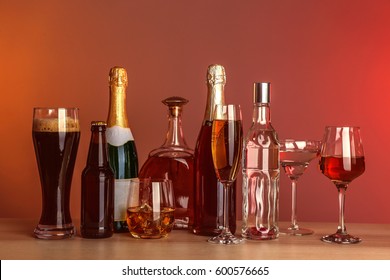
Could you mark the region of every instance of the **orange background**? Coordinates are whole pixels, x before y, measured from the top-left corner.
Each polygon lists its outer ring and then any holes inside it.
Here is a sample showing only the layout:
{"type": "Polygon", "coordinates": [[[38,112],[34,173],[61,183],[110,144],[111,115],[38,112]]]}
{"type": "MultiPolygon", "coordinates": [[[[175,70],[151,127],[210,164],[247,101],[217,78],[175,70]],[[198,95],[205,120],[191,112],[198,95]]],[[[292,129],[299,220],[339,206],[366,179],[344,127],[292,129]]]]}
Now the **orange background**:
{"type": "MultiPolygon", "coordinates": [[[[78,219],[80,214],[80,174],[85,165],[90,134],[89,125],[91,120],[106,120],[108,111],[108,73],[111,66],[119,65],[127,68],[129,79],[127,106],[130,125],[136,141],[141,166],[150,150],[162,144],[167,125],[166,109],[160,100],[173,95],[183,96],[191,101],[184,109],[183,127],[188,144],[193,148],[202,121],[206,99],[205,75],[208,64],[218,63],[225,66],[227,74],[226,102],[242,104],[245,132],[250,127],[252,107],[252,85],[254,81],[272,81],[272,121],[281,138],[306,138],[321,139],[325,125],[361,125],[366,158],[366,172],[352,183],[347,193],[346,222],[389,223],[390,219],[387,146],[390,135],[388,122],[390,99],[390,2],[386,0],[366,1],[259,1],[184,1],[180,0],[160,1],[48,1],[13,0],[0,2],[0,90],[1,94],[0,197],[0,217],[20,217],[39,218],[41,206],[40,185],[31,136],[32,108],[36,106],[79,107],[82,133],[72,186],[71,202],[72,216],[78,219]]],[[[317,170],[317,162],[312,162],[298,185],[298,221],[338,222],[337,190],[331,182],[317,170]]],[[[280,191],[280,220],[290,220],[290,183],[282,172],[280,191]]]]}

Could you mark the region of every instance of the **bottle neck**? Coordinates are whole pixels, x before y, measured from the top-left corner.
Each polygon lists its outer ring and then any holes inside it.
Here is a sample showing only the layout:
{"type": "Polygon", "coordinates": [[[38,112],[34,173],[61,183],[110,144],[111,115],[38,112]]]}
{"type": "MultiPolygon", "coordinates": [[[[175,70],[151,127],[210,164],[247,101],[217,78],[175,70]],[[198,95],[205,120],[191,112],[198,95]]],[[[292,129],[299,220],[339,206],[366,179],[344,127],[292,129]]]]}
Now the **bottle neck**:
{"type": "Polygon", "coordinates": [[[182,128],[182,121],[181,108],[179,107],[170,107],[169,109],[168,122],[168,128],[165,143],[164,141],[163,147],[173,147],[171,146],[186,148],[184,149],[188,149],[188,146],[184,138],[184,136],[182,128]]]}
{"type": "Polygon", "coordinates": [[[95,166],[104,167],[109,165],[108,160],[107,142],[106,141],[105,131],[106,130],[101,127],[97,127],[92,129],[92,133],[90,143],[87,161],[87,165],[95,166]]]}
{"type": "Polygon", "coordinates": [[[126,107],[126,88],[123,86],[119,86],[111,85],[110,88],[110,98],[109,113],[107,122],[107,126],[110,127],[115,126],[119,126],[124,128],[128,128],[128,123],[126,107]]]}
{"type": "Polygon", "coordinates": [[[271,121],[271,112],[270,108],[269,103],[256,103],[254,104],[253,115],[253,119],[252,117],[253,124],[255,124],[263,126],[266,128],[272,128],[271,121]]]}
{"type": "Polygon", "coordinates": [[[208,84],[208,92],[206,108],[204,118],[204,123],[208,121],[212,121],[213,119],[213,115],[214,109],[217,104],[223,104],[225,103],[224,94],[224,86],[226,86],[222,83],[219,83],[215,84],[208,84]]]}

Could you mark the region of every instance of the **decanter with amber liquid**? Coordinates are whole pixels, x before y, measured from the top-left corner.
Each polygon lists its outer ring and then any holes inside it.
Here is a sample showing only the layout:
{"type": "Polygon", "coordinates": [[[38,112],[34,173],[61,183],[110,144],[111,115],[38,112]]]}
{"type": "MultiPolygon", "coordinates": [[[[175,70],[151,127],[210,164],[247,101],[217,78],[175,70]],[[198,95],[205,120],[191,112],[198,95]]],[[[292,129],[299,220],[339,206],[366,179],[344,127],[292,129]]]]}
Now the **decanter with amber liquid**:
{"type": "Polygon", "coordinates": [[[173,185],[175,200],[175,216],[174,229],[190,229],[193,218],[193,197],[194,193],[193,182],[193,150],[189,148],[185,140],[182,128],[182,113],[183,107],[189,101],[181,97],[170,97],[162,101],[168,108],[168,129],[164,144],[160,147],[151,151],[146,161],[143,165],[139,173],[139,178],[170,179],[173,185]]]}

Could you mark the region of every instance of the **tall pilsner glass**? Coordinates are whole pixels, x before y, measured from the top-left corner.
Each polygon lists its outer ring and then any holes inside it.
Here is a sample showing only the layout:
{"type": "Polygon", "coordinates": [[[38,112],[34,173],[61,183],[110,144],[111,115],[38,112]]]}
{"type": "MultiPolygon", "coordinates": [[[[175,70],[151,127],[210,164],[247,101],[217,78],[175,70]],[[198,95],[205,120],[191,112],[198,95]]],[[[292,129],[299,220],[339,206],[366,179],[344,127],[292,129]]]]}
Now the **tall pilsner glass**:
{"type": "Polygon", "coordinates": [[[42,239],[60,239],[72,237],[75,233],[75,228],[72,222],[70,211],[70,191],[72,178],[80,136],[80,132],[77,108],[34,108],[33,117],[33,126],[32,133],[36,158],[40,176],[42,195],[42,210],[40,220],[34,231],[36,237],[42,239]]]}

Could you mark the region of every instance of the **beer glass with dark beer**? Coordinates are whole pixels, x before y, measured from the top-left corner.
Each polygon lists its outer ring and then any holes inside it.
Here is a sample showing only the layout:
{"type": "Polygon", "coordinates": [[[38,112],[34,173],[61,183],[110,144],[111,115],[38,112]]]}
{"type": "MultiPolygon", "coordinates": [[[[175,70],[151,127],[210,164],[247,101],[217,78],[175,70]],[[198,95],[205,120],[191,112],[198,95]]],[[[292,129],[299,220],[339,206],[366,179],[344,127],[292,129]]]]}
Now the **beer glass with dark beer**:
{"type": "Polygon", "coordinates": [[[36,237],[42,239],[60,239],[72,237],[75,233],[75,228],[72,222],[70,211],[70,193],[72,177],[77,153],[80,136],[80,132],[77,108],[34,108],[32,133],[37,163],[41,182],[42,200],[42,210],[40,220],[34,231],[36,237]]]}

